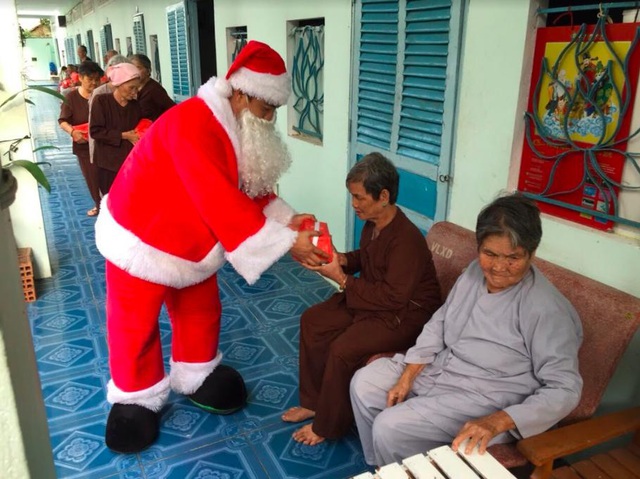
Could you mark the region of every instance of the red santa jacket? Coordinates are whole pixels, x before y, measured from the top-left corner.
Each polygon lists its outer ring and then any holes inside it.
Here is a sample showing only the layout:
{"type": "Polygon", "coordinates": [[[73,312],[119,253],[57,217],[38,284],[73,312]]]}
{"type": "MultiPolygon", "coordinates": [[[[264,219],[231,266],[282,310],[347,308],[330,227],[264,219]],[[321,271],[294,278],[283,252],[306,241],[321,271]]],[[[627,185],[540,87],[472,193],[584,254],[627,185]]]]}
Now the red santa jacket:
{"type": "Polygon", "coordinates": [[[286,226],[294,213],[287,203],[274,196],[252,199],[239,189],[238,160],[240,153],[236,121],[229,104],[230,87],[225,80],[212,78],[198,90],[198,95],[172,108],[156,121],[134,148],[123,165],[108,195],[104,197],[96,225],[96,241],[98,249],[105,258],[134,276],[156,283],[179,288],[199,283],[214,274],[227,260],[251,285],[269,267],[290,249],[298,234],[286,226]]]}

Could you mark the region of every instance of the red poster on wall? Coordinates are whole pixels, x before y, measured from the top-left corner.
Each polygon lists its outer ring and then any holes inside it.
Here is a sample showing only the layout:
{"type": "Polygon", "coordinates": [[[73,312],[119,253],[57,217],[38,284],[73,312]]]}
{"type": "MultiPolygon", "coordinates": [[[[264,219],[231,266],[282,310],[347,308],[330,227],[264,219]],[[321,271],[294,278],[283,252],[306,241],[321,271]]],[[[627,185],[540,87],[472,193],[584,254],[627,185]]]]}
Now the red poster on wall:
{"type": "Polygon", "coordinates": [[[612,229],[614,223],[610,219],[597,216],[598,212],[615,216],[617,197],[625,160],[624,154],[629,133],[632,109],[637,85],[640,63],[640,49],[636,48],[636,37],[640,24],[605,24],[604,19],[596,25],[575,27],[551,27],[538,29],[527,115],[527,133],[523,147],[518,187],[519,191],[535,194],[540,208],[544,212],[602,230],[612,229]]]}

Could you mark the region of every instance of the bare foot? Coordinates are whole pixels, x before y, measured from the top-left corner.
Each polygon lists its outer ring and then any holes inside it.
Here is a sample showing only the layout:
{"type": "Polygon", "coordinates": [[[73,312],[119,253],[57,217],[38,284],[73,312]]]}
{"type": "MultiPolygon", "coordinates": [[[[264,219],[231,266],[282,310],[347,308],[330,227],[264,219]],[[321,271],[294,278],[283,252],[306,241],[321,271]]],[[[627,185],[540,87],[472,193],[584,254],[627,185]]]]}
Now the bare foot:
{"type": "Polygon", "coordinates": [[[312,428],[312,424],[307,424],[294,432],[292,437],[296,441],[306,445],[313,446],[319,444],[325,440],[325,438],[318,435],[313,432],[312,428]]]}
{"type": "Polygon", "coordinates": [[[310,419],[315,416],[315,411],[310,410],[299,406],[295,406],[286,411],[281,417],[283,421],[295,423],[310,419]]]}

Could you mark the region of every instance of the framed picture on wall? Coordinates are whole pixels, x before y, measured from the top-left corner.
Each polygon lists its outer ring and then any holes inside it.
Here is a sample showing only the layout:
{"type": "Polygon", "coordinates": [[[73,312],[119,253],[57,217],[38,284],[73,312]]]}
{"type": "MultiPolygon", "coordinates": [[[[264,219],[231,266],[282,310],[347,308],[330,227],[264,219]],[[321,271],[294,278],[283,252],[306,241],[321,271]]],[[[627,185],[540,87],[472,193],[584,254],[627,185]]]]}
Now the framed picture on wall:
{"type": "Polygon", "coordinates": [[[583,25],[579,27],[550,27],[538,29],[536,41],[526,121],[526,132],[521,160],[518,189],[533,196],[544,212],[601,230],[613,229],[618,209],[619,188],[627,155],[626,149],[640,66],[640,51],[634,42],[639,23],[609,24],[602,19],[595,25],[583,25]]]}

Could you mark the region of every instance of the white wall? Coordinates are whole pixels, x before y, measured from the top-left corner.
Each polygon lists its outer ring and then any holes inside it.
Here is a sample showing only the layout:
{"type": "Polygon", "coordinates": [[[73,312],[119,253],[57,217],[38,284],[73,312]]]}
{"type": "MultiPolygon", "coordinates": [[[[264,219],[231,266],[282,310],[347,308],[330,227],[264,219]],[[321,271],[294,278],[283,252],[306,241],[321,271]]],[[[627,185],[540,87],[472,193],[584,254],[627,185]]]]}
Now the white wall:
{"type": "MultiPolygon", "coordinates": [[[[46,419],[29,326],[20,281],[15,241],[8,211],[0,209],[0,455],[0,475],[7,479],[40,478],[46,479],[55,477],[46,419]]],[[[15,2],[0,2],[0,43],[3,47],[3,55],[0,64],[0,82],[6,91],[0,91],[0,102],[21,88],[20,67],[22,61],[15,2]]],[[[13,138],[16,132],[28,132],[24,104],[20,102],[20,106],[0,115],[0,139],[13,138]]],[[[36,188],[28,184],[28,178],[19,177],[19,192],[36,188]]],[[[36,198],[29,209],[40,211],[39,202],[36,198]]]]}
{"type": "MultiPolygon", "coordinates": [[[[297,1],[275,0],[260,2],[253,0],[215,0],[216,46],[227,45],[226,32],[228,27],[247,26],[249,39],[262,41],[269,44],[285,58],[287,53],[286,21],[325,17],[324,110],[324,134],[322,146],[312,144],[299,139],[289,137],[288,142],[293,158],[293,166],[279,183],[279,194],[300,212],[314,213],[318,219],[328,222],[337,250],[344,250],[346,234],[347,193],[344,184],[348,167],[348,127],[351,57],[350,53],[351,37],[351,2],[344,0],[301,0],[297,1]]],[[[224,75],[228,68],[227,51],[219,47],[217,51],[217,64],[219,75],[224,75]]],[[[287,131],[287,110],[283,107],[278,110],[278,127],[283,132],[287,131]]]]}
{"type": "Polygon", "coordinates": [[[53,61],[59,69],[55,49],[55,40],[52,38],[27,38],[23,49],[23,53],[25,69],[25,73],[30,80],[46,80],[50,79],[49,63],[53,61]]]}

